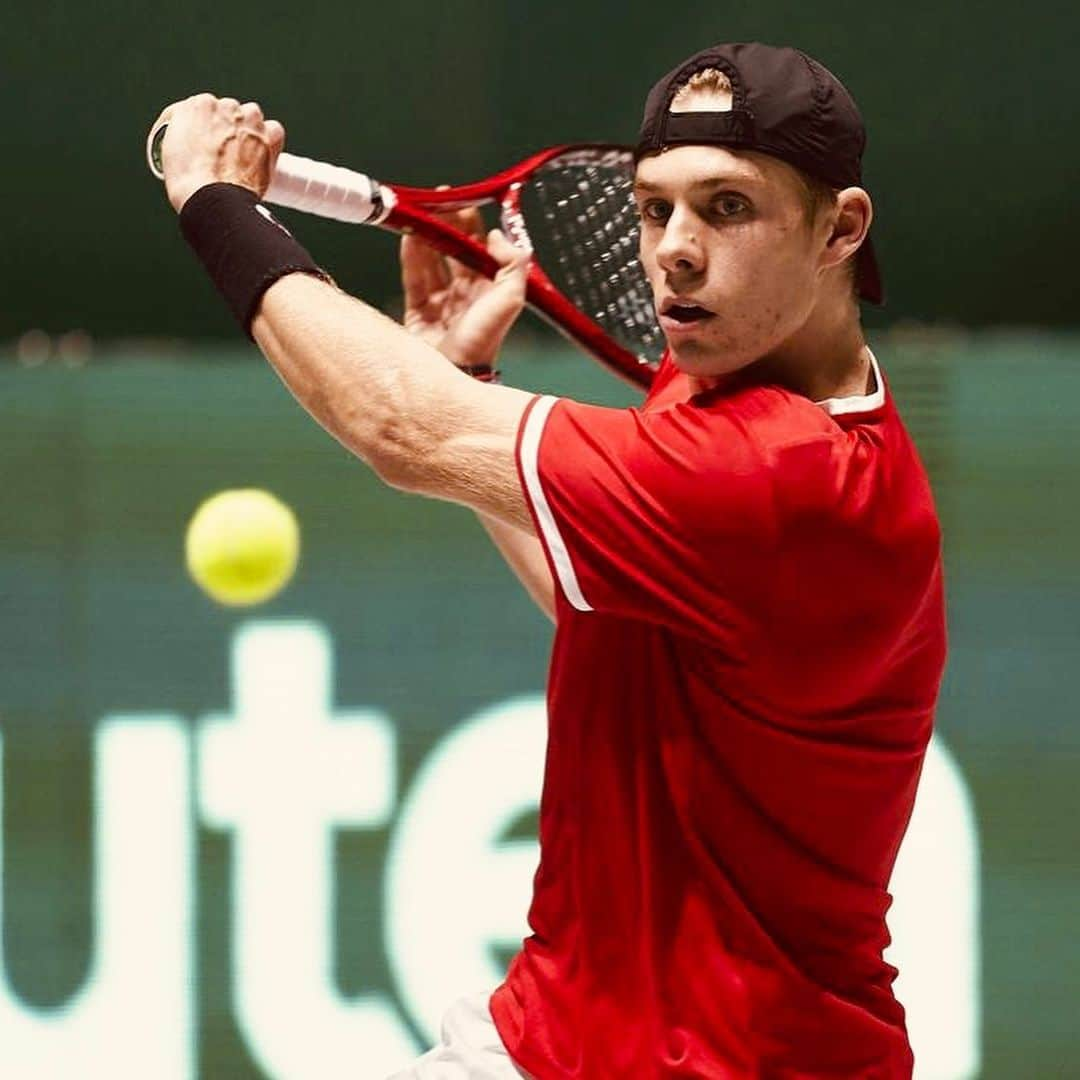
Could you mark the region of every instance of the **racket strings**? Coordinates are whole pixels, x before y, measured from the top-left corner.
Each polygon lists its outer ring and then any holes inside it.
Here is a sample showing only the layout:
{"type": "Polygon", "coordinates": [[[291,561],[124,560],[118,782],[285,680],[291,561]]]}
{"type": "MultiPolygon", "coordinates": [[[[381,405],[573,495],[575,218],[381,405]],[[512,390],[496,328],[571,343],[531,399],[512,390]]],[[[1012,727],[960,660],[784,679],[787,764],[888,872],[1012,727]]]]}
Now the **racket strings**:
{"type": "Polygon", "coordinates": [[[557,288],[616,341],[651,364],[657,363],[664,349],[664,339],[657,323],[652,294],[638,257],[638,216],[632,194],[633,169],[629,153],[580,151],[561,155],[541,167],[528,184],[522,200],[529,233],[540,263],[557,288]]]}

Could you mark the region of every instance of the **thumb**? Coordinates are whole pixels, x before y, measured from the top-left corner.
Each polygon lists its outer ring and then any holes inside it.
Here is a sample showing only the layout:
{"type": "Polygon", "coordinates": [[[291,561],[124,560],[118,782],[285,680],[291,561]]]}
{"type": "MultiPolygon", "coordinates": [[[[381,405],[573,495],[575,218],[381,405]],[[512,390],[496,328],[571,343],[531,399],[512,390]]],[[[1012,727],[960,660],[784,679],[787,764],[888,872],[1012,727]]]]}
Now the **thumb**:
{"type": "Polygon", "coordinates": [[[280,154],[284,147],[286,139],[286,134],[284,126],[277,120],[266,120],[264,131],[268,146],[275,158],[280,154]]]}
{"type": "Polygon", "coordinates": [[[500,229],[494,229],[489,232],[487,239],[487,246],[489,253],[500,266],[494,280],[502,289],[520,293],[524,297],[527,280],[527,275],[532,255],[532,250],[515,245],[500,229]]]}
{"type": "Polygon", "coordinates": [[[512,268],[517,271],[527,269],[532,253],[530,248],[520,247],[512,242],[501,229],[493,229],[488,233],[487,240],[488,251],[503,270],[512,268]]]}

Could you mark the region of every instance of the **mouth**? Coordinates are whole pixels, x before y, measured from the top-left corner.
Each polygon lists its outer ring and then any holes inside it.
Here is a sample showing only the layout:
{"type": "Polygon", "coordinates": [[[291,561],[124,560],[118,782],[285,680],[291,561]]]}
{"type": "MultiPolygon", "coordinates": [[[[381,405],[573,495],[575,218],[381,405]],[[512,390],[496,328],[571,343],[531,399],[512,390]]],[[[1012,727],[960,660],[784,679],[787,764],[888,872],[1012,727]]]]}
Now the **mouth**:
{"type": "Polygon", "coordinates": [[[668,332],[677,332],[690,329],[710,319],[715,317],[715,313],[706,308],[689,301],[675,298],[667,298],[660,306],[659,317],[662,328],[668,332]]]}

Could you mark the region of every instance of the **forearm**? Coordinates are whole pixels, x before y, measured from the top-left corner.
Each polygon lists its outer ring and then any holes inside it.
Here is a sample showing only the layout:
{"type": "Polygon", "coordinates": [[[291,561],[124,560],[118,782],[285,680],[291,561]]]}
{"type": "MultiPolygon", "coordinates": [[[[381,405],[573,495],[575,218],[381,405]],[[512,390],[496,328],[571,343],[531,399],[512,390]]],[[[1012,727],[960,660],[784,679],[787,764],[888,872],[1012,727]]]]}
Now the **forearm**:
{"type": "Polygon", "coordinates": [[[556,618],[556,611],[553,579],[539,538],[480,511],[477,516],[500,552],[532,598],[546,615],[554,622],[556,618]]]}

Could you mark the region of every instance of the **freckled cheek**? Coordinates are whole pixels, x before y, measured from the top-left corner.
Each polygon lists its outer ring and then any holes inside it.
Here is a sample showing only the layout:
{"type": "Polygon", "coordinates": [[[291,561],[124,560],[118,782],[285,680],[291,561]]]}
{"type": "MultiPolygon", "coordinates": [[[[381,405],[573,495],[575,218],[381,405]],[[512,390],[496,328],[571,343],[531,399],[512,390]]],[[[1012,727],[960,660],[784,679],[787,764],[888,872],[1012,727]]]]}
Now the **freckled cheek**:
{"type": "Polygon", "coordinates": [[[739,266],[737,275],[733,275],[730,285],[732,297],[737,294],[743,308],[752,319],[755,329],[767,332],[774,330],[790,317],[793,304],[801,293],[804,283],[803,278],[796,268],[785,261],[763,257],[756,259],[746,259],[739,266]]]}
{"type": "Polygon", "coordinates": [[[788,281],[801,267],[803,256],[795,248],[792,237],[788,237],[784,232],[748,230],[732,237],[729,243],[714,251],[714,258],[718,268],[751,285],[767,288],[770,283],[788,281]]]}
{"type": "Polygon", "coordinates": [[[776,306],[776,295],[775,284],[767,267],[751,261],[730,261],[717,268],[715,273],[710,276],[710,292],[716,299],[718,306],[731,313],[739,313],[746,319],[752,312],[756,318],[766,308],[770,309],[776,306]]]}
{"type": "Polygon", "coordinates": [[[718,316],[708,324],[708,337],[715,346],[726,352],[739,353],[757,353],[773,344],[778,337],[784,336],[785,327],[791,315],[782,298],[766,290],[748,287],[742,290],[732,290],[718,303],[718,316]]]}

